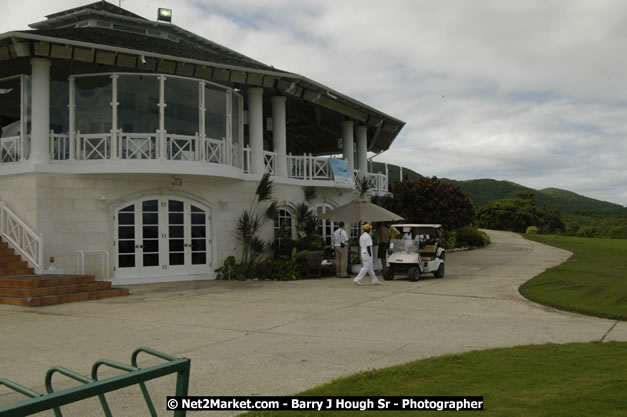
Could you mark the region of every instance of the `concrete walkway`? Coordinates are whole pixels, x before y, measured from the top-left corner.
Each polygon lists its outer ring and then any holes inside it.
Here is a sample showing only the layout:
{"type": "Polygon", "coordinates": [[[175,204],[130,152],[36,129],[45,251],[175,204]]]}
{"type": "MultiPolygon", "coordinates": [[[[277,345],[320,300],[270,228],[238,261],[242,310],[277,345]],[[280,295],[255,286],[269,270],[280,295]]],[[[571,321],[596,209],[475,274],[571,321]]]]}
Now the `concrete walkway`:
{"type": "MultiPolygon", "coordinates": [[[[428,278],[415,283],[400,279],[377,286],[356,286],[348,279],[317,279],[292,282],[233,282],[217,281],[131,286],[131,296],[38,308],[28,308],[0,305],[0,375],[42,392],[45,371],[52,365],[62,365],[87,375],[94,360],[105,358],[129,363],[132,350],[143,345],[192,360],[191,395],[288,395],[355,372],[448,353],[525,344],[627,340],[627,322],[619,322],[558,311],[532,303],[518,294],[517,287],[543,270],[568,260],[569,252],[525,240],[513,233],[489,232],[493,243],[487,249],[448,254],[445,279],[428,278]]],[[[108,395],[119,416],[147,415],[137,388],[108,395]]],[[[164,378],[149,385],[158,409],[165,408],[165,396],[174,393],[174,378],[164,378]]],[[[97,401],[90,400],[67,408],[67,415],[101,415],[97,401]]],[[[0,388],[0,405],[21,399],[0,388]]],[[[60,388],[70,386],[60,378],[56,384],[60,388]]],[[[149,359],[144,365],[157,363],[149,359]]]]}

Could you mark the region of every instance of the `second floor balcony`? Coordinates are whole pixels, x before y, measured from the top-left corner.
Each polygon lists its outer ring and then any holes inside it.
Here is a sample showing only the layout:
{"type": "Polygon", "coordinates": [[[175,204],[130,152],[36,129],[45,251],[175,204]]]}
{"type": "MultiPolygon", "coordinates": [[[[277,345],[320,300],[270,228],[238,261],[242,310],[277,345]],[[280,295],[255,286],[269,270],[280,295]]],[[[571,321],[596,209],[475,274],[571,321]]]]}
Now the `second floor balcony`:
{"type": "MultiPolygon", "coordinates": [[[[262,109],[263,89],[249,89],[247,97],[236,90],[202,80],[155,74],[95,74],[70,76],[67,81],[35,82],[36,71],[33,76],[23,75],[4,80],[0,86],[11,94],[11,102],[6,95],[0,135],[0,174],[25,173],[30,170],[64,173],[160,173],[217,176],[253,181],[266,171],[282,183],[335,187],[329,157],[305,152],[297,154],[288,152],[294,140],[286,131],[285,97],[272,97],[272,113],[268,123],[262,109]],[[49,105],[43,106],[37,96],[42,96],[42,88],[50,96],[49,105]]],[[[386,173],[365,173],[353,166],[353,160],[347,161],[355,177],[366,176],[376,194],[388,193],[388,180],[386,173]]],[[[356,152],[348,152],[362,166],[367,166],[365,140],[357,143],[356,152]]],[[[298,140],[302,149],[313,142],[298,140]]],[[[44,64],[35,61],[33,69],[44,64]]]]}

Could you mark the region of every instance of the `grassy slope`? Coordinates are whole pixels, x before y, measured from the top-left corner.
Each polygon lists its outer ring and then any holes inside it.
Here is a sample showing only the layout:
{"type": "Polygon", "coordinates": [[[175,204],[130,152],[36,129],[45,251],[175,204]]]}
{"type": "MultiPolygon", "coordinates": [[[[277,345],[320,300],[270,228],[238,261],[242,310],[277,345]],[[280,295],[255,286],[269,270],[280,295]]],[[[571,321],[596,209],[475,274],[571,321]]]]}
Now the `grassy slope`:
{"type": "Polygon", "coordinates": [[[627,239],[604,239],[558,236],[525,235],[528,239],[569,250],[574,254],[566,263],[550,269],[528,281],[520,287],[521,294],[532,301],[566,310],[602,317],[627,320],[627,239]]]}
{"type": "MultiPolygon", "coordinates": [[[[478,413],[482,416],[570,417],[575,416],[623,416],[627,406],[627,374],[624,366],[627,353],[627,342],[598,343],[554,345],[537,345],[479,351],[427,359],[385,369],[364,372],[306,391],[303,395],[322,396],[355,395],[374,396],[473,395],[484,396],[485,410],[478,413]]],[[[354,411],[312,412],[274,412],[252,413],[246,416],[267,416],[314,417],[329,416],[350,417],[383,416],[387,417],[422,416],[459,416],[460,412],[354,411]]]]}

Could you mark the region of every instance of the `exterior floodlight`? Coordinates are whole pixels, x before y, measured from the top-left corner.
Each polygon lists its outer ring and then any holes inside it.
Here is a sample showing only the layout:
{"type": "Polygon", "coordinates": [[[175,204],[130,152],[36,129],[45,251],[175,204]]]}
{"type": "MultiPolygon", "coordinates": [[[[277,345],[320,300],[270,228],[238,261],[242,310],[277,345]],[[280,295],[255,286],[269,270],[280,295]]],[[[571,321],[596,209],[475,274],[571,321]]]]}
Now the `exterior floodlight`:
{"type": "Polygon", "coordinates": [[[160,8],[158,8],[158,21],[164,21],[170,23],[171,23],[172,15],[172,9],[160,8]]]}

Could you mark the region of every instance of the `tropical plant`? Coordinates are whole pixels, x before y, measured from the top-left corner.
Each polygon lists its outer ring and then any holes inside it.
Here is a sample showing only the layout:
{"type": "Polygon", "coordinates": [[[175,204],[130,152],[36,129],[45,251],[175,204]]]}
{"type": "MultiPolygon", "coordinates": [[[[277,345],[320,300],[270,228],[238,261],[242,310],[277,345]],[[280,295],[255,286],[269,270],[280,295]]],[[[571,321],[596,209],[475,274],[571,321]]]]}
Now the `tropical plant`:
{"type": "Polygon", "coordinates": [[[248,210],[244,211],[238,220],[236,235],[237,239],[241,242],[243,247],[242,260],[244,264],[253,262],[257,257],[261,253],[269,246],[262,240],[257,235],[264,224],[266,219],[274,219],[278,210],[278,202],[273,199],[274,190],[272,181],[269,173],[265,173],[259,183],[248,210]],[[262,213],[262,205],[269,204],[262,213]]]}

